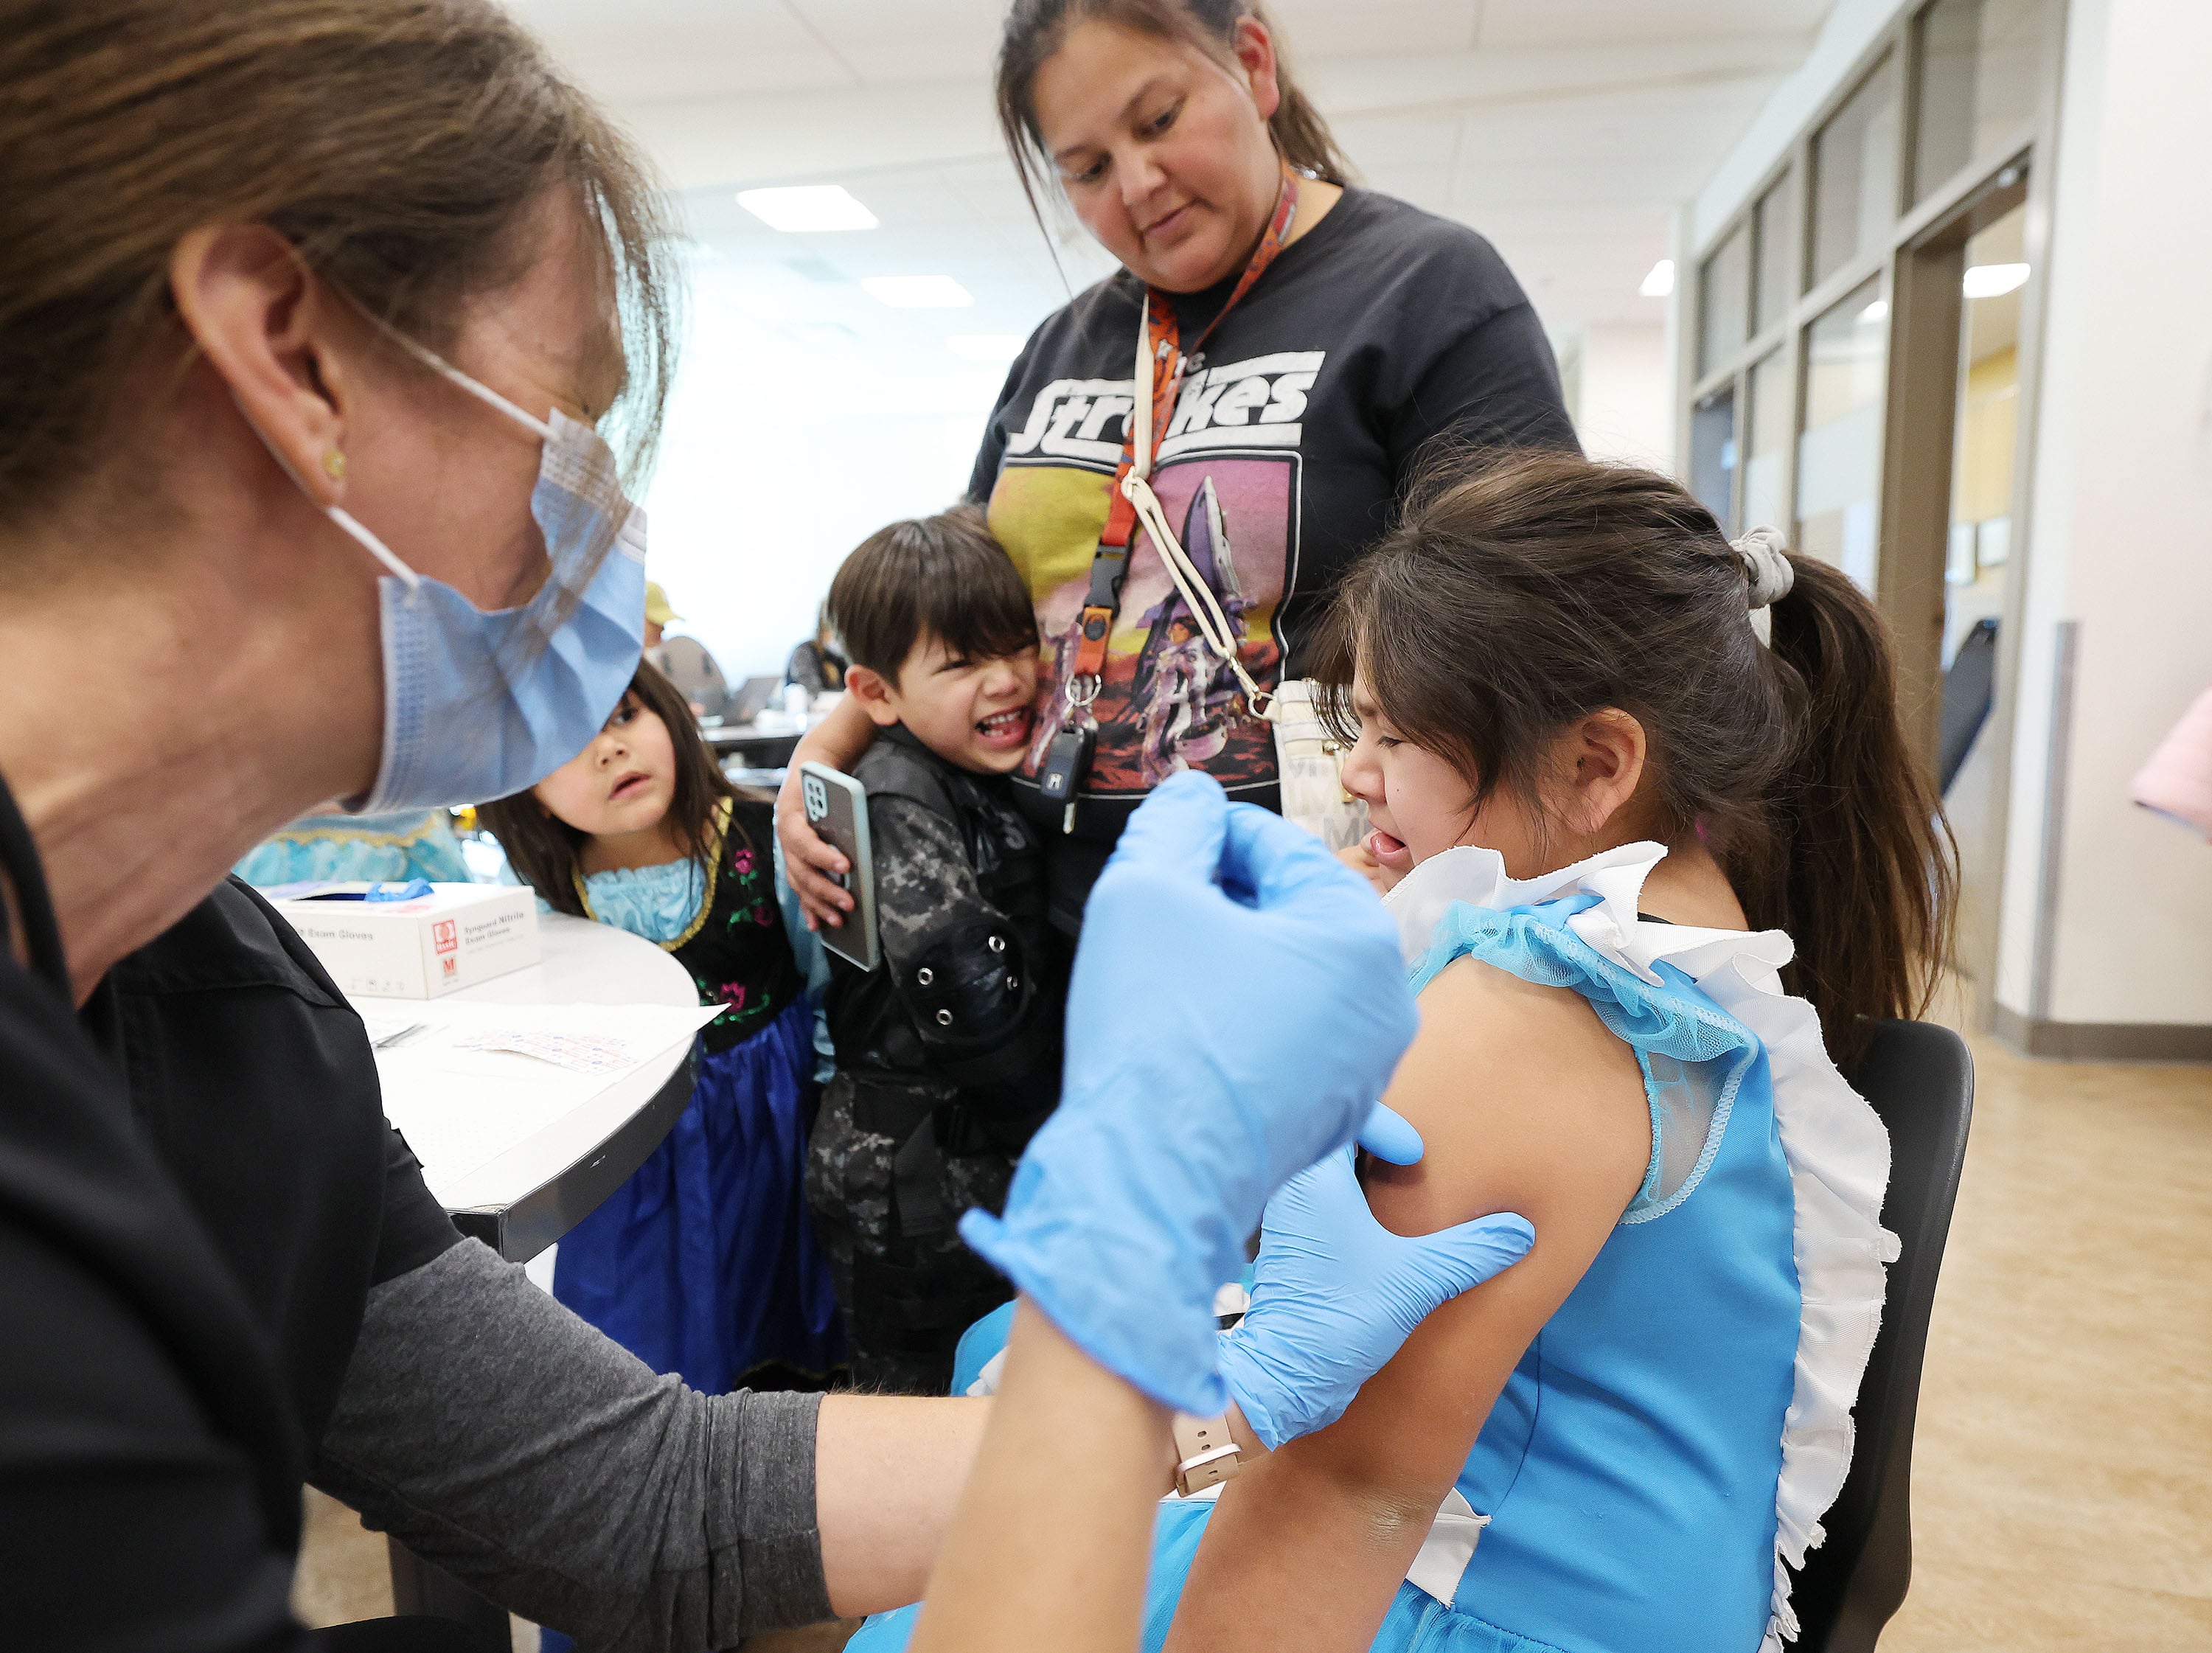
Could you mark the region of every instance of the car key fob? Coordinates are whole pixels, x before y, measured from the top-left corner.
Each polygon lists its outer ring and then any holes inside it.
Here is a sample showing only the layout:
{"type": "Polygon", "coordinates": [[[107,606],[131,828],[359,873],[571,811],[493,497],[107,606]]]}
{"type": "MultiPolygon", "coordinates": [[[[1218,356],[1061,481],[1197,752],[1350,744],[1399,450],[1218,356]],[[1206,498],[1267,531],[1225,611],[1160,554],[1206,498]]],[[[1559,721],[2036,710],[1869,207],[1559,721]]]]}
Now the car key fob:
{"type": "Polygon", "coordinates": [[[1065,727],[1052,739],[1039,774],[1039,787],[1045,799],[1064,804],[1063,833],[1073,831],[1077,793],[1088,771],[1096,737],[1096,728],[1087,721],[1065,727]]]}

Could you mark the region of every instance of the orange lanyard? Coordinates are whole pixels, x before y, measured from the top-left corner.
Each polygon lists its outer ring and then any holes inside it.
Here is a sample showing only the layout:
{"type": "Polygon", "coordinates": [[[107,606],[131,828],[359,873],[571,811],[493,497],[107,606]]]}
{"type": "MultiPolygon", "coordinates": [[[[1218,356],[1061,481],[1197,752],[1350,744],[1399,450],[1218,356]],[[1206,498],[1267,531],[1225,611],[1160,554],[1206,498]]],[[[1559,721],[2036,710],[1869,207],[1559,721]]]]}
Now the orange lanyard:
{"type": "MultiPolygon", "coordinates": [[[[1275,211],[1260,242],[1225,303],[1185,355],[1172,295],[1146,287],[1142,323],[1152,364],[1150,440],[1143,469],[1147,474],[1168,429],[1187,365],[1282,251],[1295,216],[1297,200],[1297,175],[1285,167],[1275,211]],[[1160,364],[1170,364],[1165,374],[1156,371],[1160,364]]],[[[1110,492],[1109,514],[1095,555],[1068,686],[1079,704],[1087,704],[1103,675],[1108,640],[1115,617],[1138,519],[1137,508],[1124,482],[1138,469],[1138,420],[1133,405],[1110,492]],[[1075,690],[1078,681],[1088,680],[1088,694],[1075,690]]],[[[1140,386],[1133,385],[1133,396],[1142,393],[1140,386]]]]}

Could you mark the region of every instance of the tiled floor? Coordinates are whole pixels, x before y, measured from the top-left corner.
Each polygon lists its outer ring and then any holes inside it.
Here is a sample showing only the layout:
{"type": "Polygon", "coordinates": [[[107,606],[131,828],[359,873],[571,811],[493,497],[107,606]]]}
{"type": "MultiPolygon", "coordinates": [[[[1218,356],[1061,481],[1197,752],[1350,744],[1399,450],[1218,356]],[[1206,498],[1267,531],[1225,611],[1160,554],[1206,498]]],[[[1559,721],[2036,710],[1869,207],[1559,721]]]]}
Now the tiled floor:
{"type": "MultiPolygon", "coordinates": [[[[1978,1092],[1967,1164],[1932,1325],[1915,1453],[1915,1573],[1911,1595],[1881,1640],[1881,1653],[2198,1653],[2212,1649],[2212,1067],[2034,1063],[1978,1039],[1978,1092]]],[[[301,1571],[299,1601],[312,1623],[389,1612],[381,1551],[341,1510],[319,1501],[301,1571]]]]}
{"type": "Polygon", "coordinates": [[[319,1626],[388,1615],[394,1610],[384,1540],[364,1530],[347,1507],[310,1488],[305,1493],[306,1528],[300,1567],[295,1578],[293,1596],[294,1609],[309,1626],[319,1626]]]}

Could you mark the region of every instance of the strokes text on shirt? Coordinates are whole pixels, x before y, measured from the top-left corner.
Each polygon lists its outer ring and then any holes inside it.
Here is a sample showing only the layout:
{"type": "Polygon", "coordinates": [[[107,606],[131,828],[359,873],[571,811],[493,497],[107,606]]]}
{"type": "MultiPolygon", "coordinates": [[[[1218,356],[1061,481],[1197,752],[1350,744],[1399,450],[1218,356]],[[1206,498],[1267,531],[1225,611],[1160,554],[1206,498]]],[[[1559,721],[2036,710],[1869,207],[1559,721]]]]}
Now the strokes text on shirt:
{"type": "MultiPolygon", "coordinates": [[[[1297,447],[1308,395],[1326,357],[1325,350],[1279,352],[1205,368],[1187,377],[1158,456],[1162,460],[1188,452],[1223,447],[1297,447]]],[[[1110,470],[1118,459],[1133,403],[1132,380],[1055,379],[1037,391],[1024,428],[1009,438],[1006,452],[1011,459],[1035,456],[1088,462],[1110,470]]]]}

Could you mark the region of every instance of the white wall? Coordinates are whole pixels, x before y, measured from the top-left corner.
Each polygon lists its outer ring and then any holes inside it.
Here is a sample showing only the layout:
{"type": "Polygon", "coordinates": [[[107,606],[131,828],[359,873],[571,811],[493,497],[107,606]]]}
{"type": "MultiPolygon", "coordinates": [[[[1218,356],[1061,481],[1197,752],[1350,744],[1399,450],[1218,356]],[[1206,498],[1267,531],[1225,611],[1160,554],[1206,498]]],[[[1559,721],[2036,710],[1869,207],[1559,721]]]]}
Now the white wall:
{"type": "Polygon", "coordinates": [[[2191,698],[2212,681],[2212,316],[2205,272],[2212,268],[2212,202],[2197,173],[2212,148],[2212,100],[2203,96],[2203,65],[2212,62],[2212,7],[2189,0],[2073,0],[2068,36],[2033,499],[2030,555],[1998,991],[2002,1005],[2062,1022],[2212,1024],[2212,848],[2126,801],[2129,778],[2191,698]],[[2080,648],[2057,867],[2057,896],[2050,1003],[2031,1005],[2057,625],[2067,618],[2080,623],[2080,648]]]}
{"type": "Polygon", "coordinates": [[[1581,331],[1578,404],[1573,410],[1583,447],[1591,457],[1628,461],[1671,473],[1674,470],[1674,386],[1666,325],[1656,320],[1648,324],[1594,325],[1581,331]]]}
{"type": "Polygon", "coordinates": [[[741,210],[729,188],[690,191],[681,198],[688,233],[688,326],[649,495],[650,573],[665,585],[688,633],[702,640],[732,678],[781,671],[794,643],[808,635],[836,567],[861,539],[891,520],[937,512],[963,495],[1006,365],[954,348],[987,337],[1016,343],[1109,262],[1085,241],[1063,247],[1058,270],[1003,157],[994,153],[975,162],[886,167],[845,175],[853,192],[880,221],[875,230],[781,234],[741,210]],[[868,295],[862,283],[872,275],[947,275],[963,285],[973,302],[951,309],[893,310],[868,295]]]}
{"type": "Polygon", "coordinates": [[[684,620],[671,629],[700,638],[732,679],[781,671],[794,644],[812,635],[817,611],[839,562],[860,540],[890,521],[939,511],[961,496],[1005,369],[945,358],[942,365],[894,340],[792,328],[788,321],[812,295],[799,279],[780,267],[694,259],[690,325],[648,497],[649,568],[684,620]]]}

